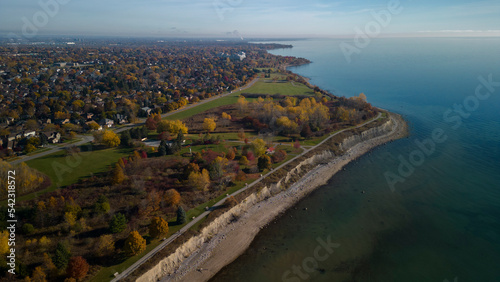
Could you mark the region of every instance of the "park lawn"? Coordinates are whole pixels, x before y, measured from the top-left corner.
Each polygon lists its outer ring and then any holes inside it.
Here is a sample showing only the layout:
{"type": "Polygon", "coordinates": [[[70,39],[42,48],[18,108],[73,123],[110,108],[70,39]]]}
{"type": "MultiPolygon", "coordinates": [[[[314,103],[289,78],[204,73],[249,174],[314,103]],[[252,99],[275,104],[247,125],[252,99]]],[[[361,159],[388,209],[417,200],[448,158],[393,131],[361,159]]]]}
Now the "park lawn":
{"type": "Polygon", "coordinates": [[[107,171],[110,165],[113,165],[121,157],[129,156],[133,151],[127,148],[113,148],[93,151],[80,152],[79,157],[67,157],[65,151],[60,151],[49,155],[34,159],[26,162],[27,165],[38,170],[43,173],[49,176],[52,181],[52,185],[46,189],[19,197],[18,200],[29,200],[39,195],[56,190],[58,188],[77,183],[80,178],[88,177],[92,174],[101,173],[107,171]],[[60,167],[64,167],[68,171],[57,169],[60,167]]]}
{"type": "MultiPolygon", "coordinates": [[[[314,96],[314,91],[302,83],[285,81],[279,80],[275,82],[269,79],[262,79],[262,78],[246,90],[240,91],[246,93],[267,94],[272,95],[277,94],[294,96],[295,95],[314,96]]],[[[172,120],[182,120],[203,112],[222,106],[234,104],[237,102],[238,98],[241,93],[239,91],[232,94],[197,106],[168,116],[163,119],[172,120]]],[[[250,102],[256,99],[246,99],[250,102]]],[[[282,76],[282,74],[276,74],[277,77],[282,76]]]]}
{"type": "Polygon", "coordinates": [[[274,82],[271,80],[261,79],[252,86],[244,91],[246,93],[267,94],[271,95],[278,94],[285,95],[289,95],[293,96],[297,95],[314,96],[314,91],[305,85],[301,83],[295,82],[281,81],[281,80],[274,82]]]}

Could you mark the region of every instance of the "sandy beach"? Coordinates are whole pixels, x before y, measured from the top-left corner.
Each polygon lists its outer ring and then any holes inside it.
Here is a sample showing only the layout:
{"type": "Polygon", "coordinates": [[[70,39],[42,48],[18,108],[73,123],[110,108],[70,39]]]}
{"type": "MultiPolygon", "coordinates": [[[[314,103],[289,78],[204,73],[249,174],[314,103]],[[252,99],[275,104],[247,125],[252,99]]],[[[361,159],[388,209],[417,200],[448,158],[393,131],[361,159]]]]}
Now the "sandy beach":
{"type": "Polygon", "coordinates": [[[311,170],[298,181],[285,191],[256,204],[248,209],[238,220],[228,225],[204,243],[202,247],[185,259],[175,273],[165,277],[160,281],[207,281],[221,269],[233,261],[247,249],[254,238],[263,227],[268,224],[276,217],[291,207],[313,190],[326,184],[328,180],[350,162],[358,158],[372,149],[385,143],[403,137],[406,133],[406,124],[400,116],[391,115],[394,125],[392,131],[384,135],[360,143],[347,150],[343,155],[335,157],[327,163],[318,165],[311,170]]]}

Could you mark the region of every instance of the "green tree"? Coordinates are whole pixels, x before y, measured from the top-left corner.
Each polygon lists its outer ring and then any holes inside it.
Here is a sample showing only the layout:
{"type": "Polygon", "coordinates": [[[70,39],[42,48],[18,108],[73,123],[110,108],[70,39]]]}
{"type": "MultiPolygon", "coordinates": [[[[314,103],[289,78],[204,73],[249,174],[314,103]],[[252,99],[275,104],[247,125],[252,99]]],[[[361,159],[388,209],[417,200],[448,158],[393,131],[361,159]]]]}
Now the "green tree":
{"type": "Polygon", "coordinates": [[[125,216],[123,214],[119,213],[116,213],[112,218],[110,222],[109,227],[110,230],[113,234],[122,232],[126,228],[127,224],[127,220],[125,216]]]}
{"type": "Polygon", "coordinates": [[[29,235],[33,234],[35,231],[35,229],[33,225],[29,223],[27,223],[23,225],[22,229],[24,234],[29,235]]]}
{"type": "Polygon", "coordinates": [[[183,224],[186,222],[186,213],[182,206],[179,206],[177,210],[177,220],[176,222],[178,225],[183,224]]]}
{"type": "Polygon", "coordinates": [[[132,139],[130,135],[130,131],[128,130],[126,130],[122,132],[120,138],[120,144],[125,147],[130,147],[132,142],[132,139]]]}
{"type": "Polygon", "coordinates": [[[67,265],[71,256],[71,254],[69,250],[66,246],[66,245],[61,242],[59,242],[56,247],[55,254],[53,260],[54,263],[58,269],[64,269],[67,265]]]}
{"type": "Polygon", "coordinates": [[[149,235],[153,237],[154,238],[158,238],[167,234],[168,232],[168,222],[163,219],[164,218],[158,217],[154,217],[151,222],[150,226],[149,227],[149,235]]]}

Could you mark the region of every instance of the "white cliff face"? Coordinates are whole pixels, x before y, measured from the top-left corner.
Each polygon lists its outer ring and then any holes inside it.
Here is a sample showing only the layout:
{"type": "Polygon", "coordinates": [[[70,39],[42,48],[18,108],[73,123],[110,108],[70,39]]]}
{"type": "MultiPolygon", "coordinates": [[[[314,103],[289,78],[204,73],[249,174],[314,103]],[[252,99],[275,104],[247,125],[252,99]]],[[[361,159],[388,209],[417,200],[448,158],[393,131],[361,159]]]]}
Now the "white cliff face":
{"type": "MultiPolygon", "coordinates": [[[[229,225],[234,217],[239,217],[258,203],[275,196],[283,198],[296,197],[299,189],[296,184],[287,189],[289,183],[294,177],[303,176],[308,168],[315,167],[319,165],[335,162],[335,154],[330,151],[323,151],[300,162],[295,168],[290,171],[277,183],[265,187],[250,195],[240,203],[218,217],[202,230],[199,235],[193,237],[181,246],[173,253],[159,262],[158,264],[138,278],[137,281],[142,282],[157,281],[163,277],[173,274],[176,274],[176,270],[180,267],[182,263],[198,250],[221,230],[229,225]]],[[[365,141],[385,135],[394,130],[395,124],[391,118],[385,123],[378,127],[367,130],[360,134],[351,136],[345,139],[340,145],[340,149],[346,152],[351,148],[365,141]]],[[[331,175],[326,178],[331,178],[331,175]]]]}

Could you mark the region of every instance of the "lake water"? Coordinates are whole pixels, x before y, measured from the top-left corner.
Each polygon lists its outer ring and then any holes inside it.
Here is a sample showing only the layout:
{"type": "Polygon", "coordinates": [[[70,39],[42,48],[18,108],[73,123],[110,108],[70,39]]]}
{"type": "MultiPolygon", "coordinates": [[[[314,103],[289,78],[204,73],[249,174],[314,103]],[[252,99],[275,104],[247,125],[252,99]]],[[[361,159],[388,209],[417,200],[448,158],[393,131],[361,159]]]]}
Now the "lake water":
{"type": "Polygon", "coordinates": [[[291,68],[292,71],[311,79],[311,83],[338,95],[349,97],[364,92],[373,105],[402,114],[410,125],[410,137],[380,147],[347,166],[345,170],[333,177],[326,186],[319,188],[259,233],[249,249],[239,258],[220,272],[212,281],[495,281],[500,280],[500,85],[483,86],[475,97],[476,89],[490,79],[500,82],[500,38],[416,38],[412,39],[375,39],[366,47],[351,56],[351,62],[347,61],[339,46],[353,41],[335,39],[286,42],[295,45],[293,49],[272,50],[273,54],[305,57],[313,62],[308,65],[291,68]],[[403,176],[397,171],[403,158],[416,165],[413,172],[406,167],[403,176]],[[388,172],[401,177],[406,181],[394,183],[392,190],[386,178],[388,172]],[[441,132],[439,140],[434,149],[429,143],[433,135],[441,132]],[[415,142],[425,142],[427,150],[421,149],[415,142]]]}

